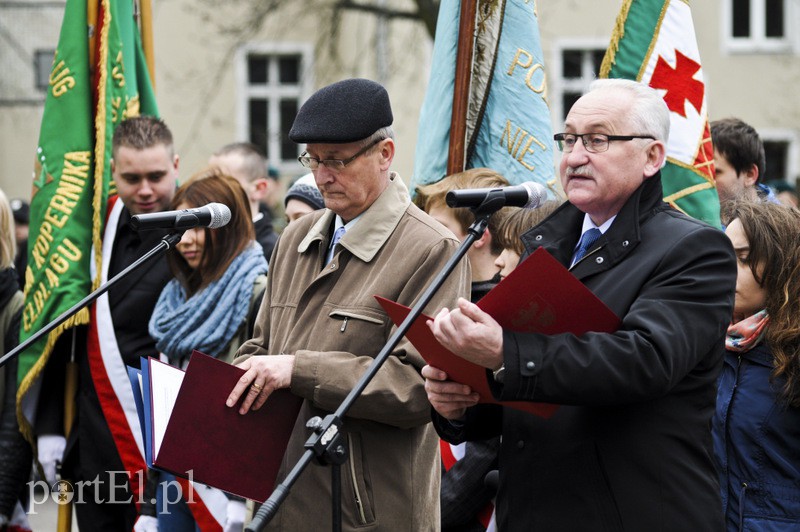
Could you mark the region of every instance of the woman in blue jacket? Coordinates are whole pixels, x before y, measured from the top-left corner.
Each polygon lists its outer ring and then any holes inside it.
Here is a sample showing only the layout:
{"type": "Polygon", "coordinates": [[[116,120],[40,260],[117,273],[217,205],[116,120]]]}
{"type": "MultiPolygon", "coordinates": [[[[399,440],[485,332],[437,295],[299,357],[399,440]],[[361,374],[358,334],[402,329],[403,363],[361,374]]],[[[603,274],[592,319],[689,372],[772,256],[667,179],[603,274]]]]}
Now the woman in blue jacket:
{"type": "Polygon", "coordinates": [[[713,421],[714,446],[719,467],[723,506],[728,530],[767,531],[800,530],[800,211],[766,202],[757,203],[737,202],[727,208],[727,233],[737,253],[738,271],[733,320],[726,339],[726,353],[719,383],[716,412],[713,421]]]}

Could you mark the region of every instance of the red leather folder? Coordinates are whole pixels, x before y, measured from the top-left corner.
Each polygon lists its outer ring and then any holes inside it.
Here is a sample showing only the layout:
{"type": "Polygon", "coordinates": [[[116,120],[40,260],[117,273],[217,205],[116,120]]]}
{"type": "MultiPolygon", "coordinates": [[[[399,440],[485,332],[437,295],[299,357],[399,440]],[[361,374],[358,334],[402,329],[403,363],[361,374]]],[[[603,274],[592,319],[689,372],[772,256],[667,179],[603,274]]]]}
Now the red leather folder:
{"type": "Polygon", "coordinates": [[[303,399],[284,389],[276,390],[259,410],[251,411],[244,415],[238,414],[238,405],[227,407],[225,401],[244,370],[194,350],[187,368],[158,454],[153,461],[153,465],[182,477],[187,477],[187,471],[192,471],[192,480],[250,499],[262,502],[266,500],[273,490],[278,471],[303,399]]]}
{"type": "MultiPolygon", "coordinates": [[[[476,304],[489,314],[505,329],[517,332],[552,334],[569,333],[580,335],[589,332],[615,332],[622,322],[606,305],[543,248],[539,248],[525,260],[507,277],[476,304]]],[[[519,401],[499,402],[493,398],[487,380],[486,369],[463,359],[445,348],[437,341],[426,324],[430,317],[422,315],[413,322],[406,336],[429,364],[445,371],[452,380],[469,386],[480,395],[480,402],[499,404],[525,411],[547,418],[553,415],[559,405],[519,401]]],[[[375,296],[397,326],[402,323],[410,311],[409,307],[375,296]]]]}

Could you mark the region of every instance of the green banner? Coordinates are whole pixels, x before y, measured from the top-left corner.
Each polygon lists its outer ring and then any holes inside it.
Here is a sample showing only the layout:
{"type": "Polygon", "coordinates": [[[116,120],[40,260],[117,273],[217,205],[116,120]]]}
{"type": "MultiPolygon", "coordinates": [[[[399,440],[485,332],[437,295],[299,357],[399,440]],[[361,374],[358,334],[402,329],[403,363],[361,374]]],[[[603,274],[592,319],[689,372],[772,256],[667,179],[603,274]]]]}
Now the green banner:
{"type": "MultiPolygon", "coordinates": [[[[28,268],[25,273],[26,285],[20,340],[24,341],[89,294],[93,286],[90,270],[92,260],[99,272],[102,228],[111,178],[110,173],[111,143],[114,127],[125,118],[142,114],[158,115],[154,94],[145,65],[138,28],[133,16],[132,0],[89,0],[97,5],[97,23],[88,20],[87,0],[67,0],[58,46],[51,72],[36,155],[31,203],[28,268]],[[90,59],[90,47],[97,52],[93,65],[90,59]]],[[[20,355],[18,375],[20,386],[17,398],[20,404],[43,368],[56,341],[64,330],[89,322],[89,309],[85,308],[20,355]]]]}

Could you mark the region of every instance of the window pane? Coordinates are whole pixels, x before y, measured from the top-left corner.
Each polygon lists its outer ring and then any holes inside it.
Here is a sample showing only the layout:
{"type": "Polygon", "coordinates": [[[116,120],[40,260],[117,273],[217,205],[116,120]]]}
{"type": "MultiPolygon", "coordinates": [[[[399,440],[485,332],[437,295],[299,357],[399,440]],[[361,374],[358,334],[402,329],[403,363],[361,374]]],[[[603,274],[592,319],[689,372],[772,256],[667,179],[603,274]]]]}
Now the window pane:
{"type": "Polygon", "coordinates": [[[268,60],[266,57],[250,56],[248,58],[248,80],[250,84],[264,84],[268,82],[268,60]]]}
{"type": "Polygon", "coordinates": [[[49,81],[50,71],[53,65],[54,58],[55,54],[55,50],[36,50],[34,58],[35,86],[38,90],[46,91],[49,86],[49,81]]]}
{"type": "Polygon", "coordinates": [[[733,19],[732,24],[732,31],[733,37],[750,37],[750,0],[732,0],[732,15],[733,19]]]}
{"type": "Polygon", "coordinates": [[[269,156],[268,145],[267,129],[269,113],[267,100],[261,99],[251,99],[249,103],[249,120],[250,142],[261,148],[263,152],[269,156]]]}
{"type": "Polygon", "coordinates": [[[600,70],[605,54],[605,50],[594,50],[592,53],[592,61],[593,73],[595,77],[599,77],[600,70]]]}
{"type": "Polygon", "coordinates": [[[300,60],[299,56],[284,56],[279,59],[279,82],[282,84],[298,84],[300,77],[300,60]]]}
{"type": "Polygon", "coordinates": [[[766,0],[766,37],[779,38],[784,37],[784,0],[766,0]]]}
{"type": "Polygon", "coordinates": [[[563,78],[581,78],[581,64],[582,52],[574,50],[565,50],[562,55],[563,61],[563,78]]]}
{"type": "Polygon", "coordinates": [[[764,141],[766,161],[765,175],[759,181],[763,183],[774,180],[785,180],[789,181],[789,176],[787,175],[788,167],[788,159],[789,143],[785,141],[764,141]]]}
{"type": "Polygon", "coordinates": [[[289,139],[288,135],[298,110],[298,103],[296,99],[284,99],[280,101],[280,119],[281,127],[280,134],[281,156],[281,160],[290,160],[297,157],[298,151],[297,145],[289,139]]]}
{"type": "Polygon", "coordinates": [[[565,92],[562,98],[564,117],[563,115],[562,120],[566,120],[566,116],[569,112],[572,106],[582,95],[581,93],[571,92],[565,92]]]}

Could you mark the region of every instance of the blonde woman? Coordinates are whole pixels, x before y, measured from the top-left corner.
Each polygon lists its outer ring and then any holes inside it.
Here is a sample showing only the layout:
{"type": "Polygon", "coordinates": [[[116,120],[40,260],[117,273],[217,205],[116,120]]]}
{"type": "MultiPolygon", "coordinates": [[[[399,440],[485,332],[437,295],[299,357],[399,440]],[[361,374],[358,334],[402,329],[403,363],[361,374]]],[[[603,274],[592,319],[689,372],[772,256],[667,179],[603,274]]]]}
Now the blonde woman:
{"type": "MultiPolygon", "coordinates": [[[[29,476],[32,457],[30,448],[19,432],[16,416],[16,381],[17,361],[15,357],[0,369],[0,529],[13,525],[29,527],[25,514],[18,502],[29,476]]],[[[0,189],[0,343],[5,354],[18,344],[19,330],[23,296],[19,290],[16,272],[13,266],[16,250],[13,215],[8,201],[4,193],[0,189]]]]}

